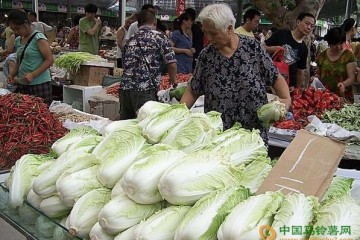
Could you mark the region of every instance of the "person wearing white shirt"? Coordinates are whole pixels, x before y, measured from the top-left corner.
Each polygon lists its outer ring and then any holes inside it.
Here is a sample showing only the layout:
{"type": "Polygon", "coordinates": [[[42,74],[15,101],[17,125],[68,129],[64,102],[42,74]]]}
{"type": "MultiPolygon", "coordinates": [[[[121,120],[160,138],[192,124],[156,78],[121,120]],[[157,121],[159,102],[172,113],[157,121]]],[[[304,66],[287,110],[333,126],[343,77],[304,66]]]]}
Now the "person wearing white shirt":
{"type": "Polygon", "coordinates": [[[42,22],[37,20],[37,16],[36,12],[29,12],[28,15],[28,19],[30,20],[31,24],[31,28],[33,31],[37,30],[43,33],[44,35],[47,32],[52,30],[52,27],[42,22]]]}
{"type": "MultiPolygon", "coordinates": [[[[138,31],[139,27],[138,29],[138,22],[136,21],[132,23],[129,28],[125,37],[126,41],[134,34],[138,31]]],[[[154,13],[155,16],[156,14],[156,9],[153,5],[149,4],[146,4],[142,6],[141,11],[146,10],[148,10],[154,13]]]]}

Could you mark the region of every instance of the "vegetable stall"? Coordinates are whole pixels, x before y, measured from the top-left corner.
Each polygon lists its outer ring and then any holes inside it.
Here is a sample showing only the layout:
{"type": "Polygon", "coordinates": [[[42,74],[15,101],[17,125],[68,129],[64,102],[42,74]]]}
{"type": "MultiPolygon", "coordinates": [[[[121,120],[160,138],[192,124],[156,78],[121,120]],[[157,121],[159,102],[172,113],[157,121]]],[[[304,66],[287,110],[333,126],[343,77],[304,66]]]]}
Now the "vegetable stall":
{"type": "Polygon", "coordinates": [[[111,122],[100,133],[89,127],[75,128],[54,142],[47,153],[22,155],[16,162],[1,188],[1,214],[9,218],[14,217],[16,222],[26,222],[23,226],[38,239],[72,239],[76,238],[109,239],[259,239],[259,230],[265,225],[272,226],[280,237],[292,238],[297,237],[313,239],[333,236],[326,232],[319,232],[314,229],[347,226],[351,228],[338,233],[337,237],[360,239],[360,177],[347,178],[340,176],[334,176],[326,193],[321,199],[297,193],[286,195],[279,192],[271,192],[255,195],[257,190],[276,163],[268,157],[267,149],[257,130],[245,130],[238,124],[223,132],[220,114],[216,112],[202,113],[192,113],[184,105],[176,104],[172,105],[149,101],[141,108],[137,119],[111,122]],[[285,225],[302,226],[309,230],[300,233],[279,231],[285,225]]]}

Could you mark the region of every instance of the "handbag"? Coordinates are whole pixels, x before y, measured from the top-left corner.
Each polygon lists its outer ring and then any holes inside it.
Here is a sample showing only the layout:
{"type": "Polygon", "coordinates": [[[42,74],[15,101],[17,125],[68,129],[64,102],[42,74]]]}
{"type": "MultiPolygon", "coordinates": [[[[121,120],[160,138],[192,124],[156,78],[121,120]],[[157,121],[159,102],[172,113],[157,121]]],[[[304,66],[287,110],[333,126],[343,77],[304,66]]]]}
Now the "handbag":
{"type": "Polygon", "coordinates": [[[278,69],[279,73],[284,77],[288,85],[289,85],[290,81],[289,69],[289,65],[284,61],[284,58],[285,50],[281,48],[274,53],[272,57],[273,63],[278,69]]]}

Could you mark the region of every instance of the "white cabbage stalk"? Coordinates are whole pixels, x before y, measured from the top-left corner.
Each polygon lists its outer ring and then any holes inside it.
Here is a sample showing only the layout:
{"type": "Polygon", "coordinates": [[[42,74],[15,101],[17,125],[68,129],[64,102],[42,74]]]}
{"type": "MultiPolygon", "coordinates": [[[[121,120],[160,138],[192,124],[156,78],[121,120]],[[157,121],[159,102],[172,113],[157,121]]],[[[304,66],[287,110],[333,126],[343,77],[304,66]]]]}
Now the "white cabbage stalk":
{"type": "Polygon", "coordinates": [[[34,192],[32,188],[29,192],[28,196],[27,197],[27,202],[33,206],[34,207],[38,209],[40,208],[40,205],[43,199],[34,192]]]}
{"type": "Polygon", "coordinates": [[[115,236],[114,240],[132,240],[134,236],[134,233],[139,224],[137,224],[133,226],[122,232],[115,236]]]}
{"type": "Polygon", "coordinates": [[[93,155],[89,153],[85,153],[84,151],[71,150],[62,155],[52,163],[51,167],[48,168],[44,171],[37,177],[35,179],[33,184],[33,188],[34,192],[40,196],[40,197],[45,198],[56,194],[56,182],[59,177],[65,172],[71,171],[73,172],[82,169],[90,167],[98,163],[97,158],[93,155]]]}
{"type": "Polygon", "coordinates": [[[205,151],[202,151],[186,155],[183,160],[171,166],[163,175],[160,180],[158,188],[163,198],[172,204],[179,205],[192,205],[202,197],[211,192],[218,189],[223,189],[232,186],[238,186],[241,179],[242,179],[243,173],[240,168],[236,168],[229,164],[229,161],[218,155],[205,151]]]}
{"type": "Polygon", "coordinates": [[[98,180],[106,187],[113,188],[120,179],[129,166],[135,161],[136,157],[140,151],[144,149],[148,146],[145,139],[141,134],[141,129],[137,126],[127,126],[126,129],[119,131],[114,132],[108,136],[94,149],[93,153],[100,161],[100,167],[97,176],[98,180]]]}
{"type": "Polygon", "coordinates": [[[213,129],[214,129],[218,132],[222,132],[223,130],[223,122],[221,117],[221,113],[216,111],[210,111],[205,114],[210,118],[210,123],[213,129]]]}
{"type": "Polygon", "coordinates": [[[175,232],[180,223],[191,208],[190,206],[171,206],[156,213],[150,217],[146,220],[141,222],[135,230],[133,239],[151,240],[153,239],[170,240],[174,240],[175,232]]]}
{"type": "Polygon", "coordinates": [[[56,226],[53,233],[53,239],[60,240],[70,240],[74,239],[67,231],[65,225],[66,221],[68,217],[64,217],[60,222],[60,223],[58,224],[62,226],[56,226]]]}
{"type": "Polygon", "coordinates": [[[53,161],[53,158],[47,155],[26,154],[22,156],[19,160],[16,161],[11,178],[9,189],[9,202],[11,207],[20,207],[27,196],[31,188],[35,178],[40,174],[42,169],[41,165],[47,162],[53,161]]]}
{"type": "Polygon", "coordinates": [[[121,185],[121,178],[115,185],[112,189],[111,194],[111,199],[112,199],[121,194],[124,194],[124,192],[121,185]]]}
{"type": "Polygon", "coordinates": [[[40,215],[37,219],[35,225],[36,232],[38,237],[48,238],[52,238],[54,230],[57,225],[45,216],[44,215],[40,215]]]}
{"type": "Polygon", "coordinates": [[[353,185],[354,179],[352,178],[346,178],[338,176],[334,176],[331,183],[330,184],[321,201],[324,202],[328,200],[330,200],[334,198],[337,198],[348,195],[350,192],[352,188],[352,183],[353,185]]]}
{"type": "Polygon", "coordinates": [[[4,186],[9,189],[10,188],[13,176],[14,168],[15,170],[15,165],[11,167],[8,177],[6,178],[4,182],[4,186]]]}
{"type": "Polygon", "coordinates": [[[23,203],[18,209],[18,211],[19,215],[23,222],[29,225],[34,225],[37,219],[40,215],[40,213],[35,210],[27,204],[25,203],[23,203]]]}
{"type": "Polygon", "coordinates": [[[138,124],[138,120],[134,119],[128,119],[130,120],[126,120],[114,121],[106,126],[104,131],[104,135],[107,136],[116,131],[117,131],[121,130],[126,129],[127,126],[135,126],[138,124]]]}
{"type": "Polygon", "coordinates": [[[243,187],[249,188],[251,193],[255,193],[261,185],[266,177],[270,172],[272,168],[270,164],[270,159],[269,159],[265,157],[261,157],[247,165],[244,171],[244,176],[242,180],[240,181],[240,185],[245,186],[243,187]]]}
{"type": "Polygon", "coordinates": [[[216,191],[209,194],[200,199],[190,210],[178,227],[175,236],[174,240],[180,240],[184,239],[188,240],[209,239],[216,239],[217,232],[221,224],[225,218],[237,204],[248,198],[250,194],[248,190],[242,187],[237,188],[231,187],[231,188],[216,191]]]}
{"type": "Polygon", "coordinates": [[[71,235],[76,236],[83,238],[87,237],[91,229],[95,224],[100,211],[104,206],[104,205],[110,201],[111,194],[111,190],[104,188],[99,188],[90,191],[79,198],[79,199],[75,204],[72,210],[71,210],[67,224],[71,235]]]}
{"type": "Polygon", "coordinates": [[[116,197],[106,204],[100,212],[98,216],[98,220],[100,225],[108,234],[115,235],[139,223],[140,221],[149,217],[162,208],[162,203],[150,204],[139,204],[128,198],[125,194],[121,194],[116,197]]]}
{"type": "Polygon", "coordinates": [[[48,216],[52,218],[59,218],[63,217],[69,213],[71,209],[70,207],[66,206],[62,203],[60,197],[57,195],[55,195],[44,199],[40,204],[40,210],[46,214],[48,216]]]}
{"type": "Polygon", "coordinates": [[[96,146],[102,141],[104,137],[96,135],[91,135],[85,137],[79,141],[73,144],[69,147],[67,151],[74,150],[81,150],[88,153],[91,153],[96,146]]]}
{"type": "Polygon", "coordinates": [[[130,199],[131,199],[138,203],[145,204],[150,204],[162,201],[162,197],[159,191],[158,186],[161,177],[166,170],[172,165],[184,157],[184,153],[167,145],[161,144],[157,144],[144,150],[137,158],[138,160],[128,168],[120,181],[122,188],[130,199]]]}
{"type": "Polygon", "coordinates": [[[80,141],[84,138],[91,135],[100,135],[97,131],[90,127],[78,127],[80,128],[75,128],[73,129],[68,133],[64,136],[53,143],[52,147],[51,147],[54,152],[59,156],[68,150],[68,149],[71,145],[80,141]]]}
{"type": "Polygon", "coordinates": [[[98,222],[91,228],[89,235],[89,236],[91,240],[113,240],[114,238],[115,237],[105,232],[102,228],[98,222]]]}
{"type": "Polygon", "coordinates": [[[215,153],[219,152],[226,155],[230,155],[230,161],[237,166],[244,163],[247,164],[251,162],[257,158],[263,156],[267,156],[267,149],[260,135],[259,130],[254,130],[250,132],[250,131],[244,134],[245,131],[239,130],[239,134],[230,137],[226,139],[222,142],[215,146],[212,151],[215,153]]]}
{"type": "MultiPolygon", "coordinates": [[[[294,235],[291,232],[286,234],[282,231],[280,231],[280,227],[289,226],[301,226],[303,227],[312,225],[312,222],[319,206],[317,198],[309,196],[307,197],[303,194],[294,193],[286,196],[274,218],[274,223],[273,221],[272,227],[275,231],[277,240],[285,238],[297,239],[299,240],[303,239],[307,239],[309,236],[305,234],[301,235],[298,234],[294,235]]],[[[305,231],[302,232],[305,233],[305,231]]]]}
{"type": "Polygon", "coordinates": [[[215,136],[212,141],[213,145],[216,146],[222,143],[226,140],[238,135],[243,135],[249,133],[249,130],[244,129],[242,128],[240,123],[235,123],[232,127],[228,129],[223,132],[218,132],[218,135],[215,136]]]}
{"type": "Polygon", "coordinates": [[[137,117],[137,119],[139,122],[145,119],[146,118],[148,118],[154,114],[157,114],[161,112],[171,106],[168,104],[162,103],[155,101],[147,101],[139,110],[137,117]]]}
{"type": "Polygon", "coordinates": [[[320,239],[335,239],[333,234],[332,236],[329,231],[328,232],[330,226],[336,227],[339,232],[337,236],[342,239],[360,239],[360,206],[355,203],[353,199],[349,196],[345,196],[336,198],[329,202],[321,207],[319,215],[317,216],[317,220],[313,228],[314,229],[324,227],[327,229],[324,234],[315,232],[309,239],[311,240],[320,239]],[[349,232],[343,232],[340,236],[340,231],[345,229],[342,228],[347,226],[350,228],[346,229],[351,231],[349,232]]]}
{"type": "Polygon", "coordinates": [[[175,148],[183,151],[189,153],[196,151],[210,143],[212,139],[215,135],[215,129],[212,127],[210,119],[206,114],[202,113],[194,113],[189,115],[186,119],[181,122],[176,126],[169,130],[169,132],[164,134],[160,142],[161,143],[170,145],[175,148]]]}
{"type": "Polygon", "coordinates": [[[101,183],[97,179],[96,175],[100,165],[96,165],[89,168],[86,168],[72,173],[63,177],[61,176],[56,182],[56,188],[58,193],[61,200],[65,206],[72,207],[79,198],[86,193],[93,189],[102,187],[101,183]]]}
{"type": "Polygon", "coordinates": [[[260,239],[259,232],[260,226],[267,225],[271,226],[274,216],[276,212],[279,208],[282,202],[284,197],[282,193],[278,192],[267,192],[264,194],[254,196],[240,203],[234,208],[221,225],[218,231],[217,236],[218,240],[251,240],[260,239]]]}
{"type": "Polygon", "coordinates": [[[144,137],[152,144],[159,143],[165,133],[175,126],[180,123],[190,114],[190,110],[186,106],[185,104],[174,104],[160,112],[142,120],[138,125],[142,128],[144,137]]]}

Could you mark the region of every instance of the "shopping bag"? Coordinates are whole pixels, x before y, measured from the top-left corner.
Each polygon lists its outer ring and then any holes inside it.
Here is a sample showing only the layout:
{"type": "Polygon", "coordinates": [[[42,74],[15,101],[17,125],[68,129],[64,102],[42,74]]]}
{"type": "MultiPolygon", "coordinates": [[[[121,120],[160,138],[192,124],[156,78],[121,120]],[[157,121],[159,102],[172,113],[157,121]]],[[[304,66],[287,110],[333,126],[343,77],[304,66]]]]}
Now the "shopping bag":
{"type": "Polygon", "coordinates": [[[278,69],[279,73],[284,77],[288,85],[289,85],[290,79],[289,70],[289,66],[284,60],[284,56],[285,50],[283,49],[279,49],[273,54],[272,59],[274,64],[278,69]]]}

